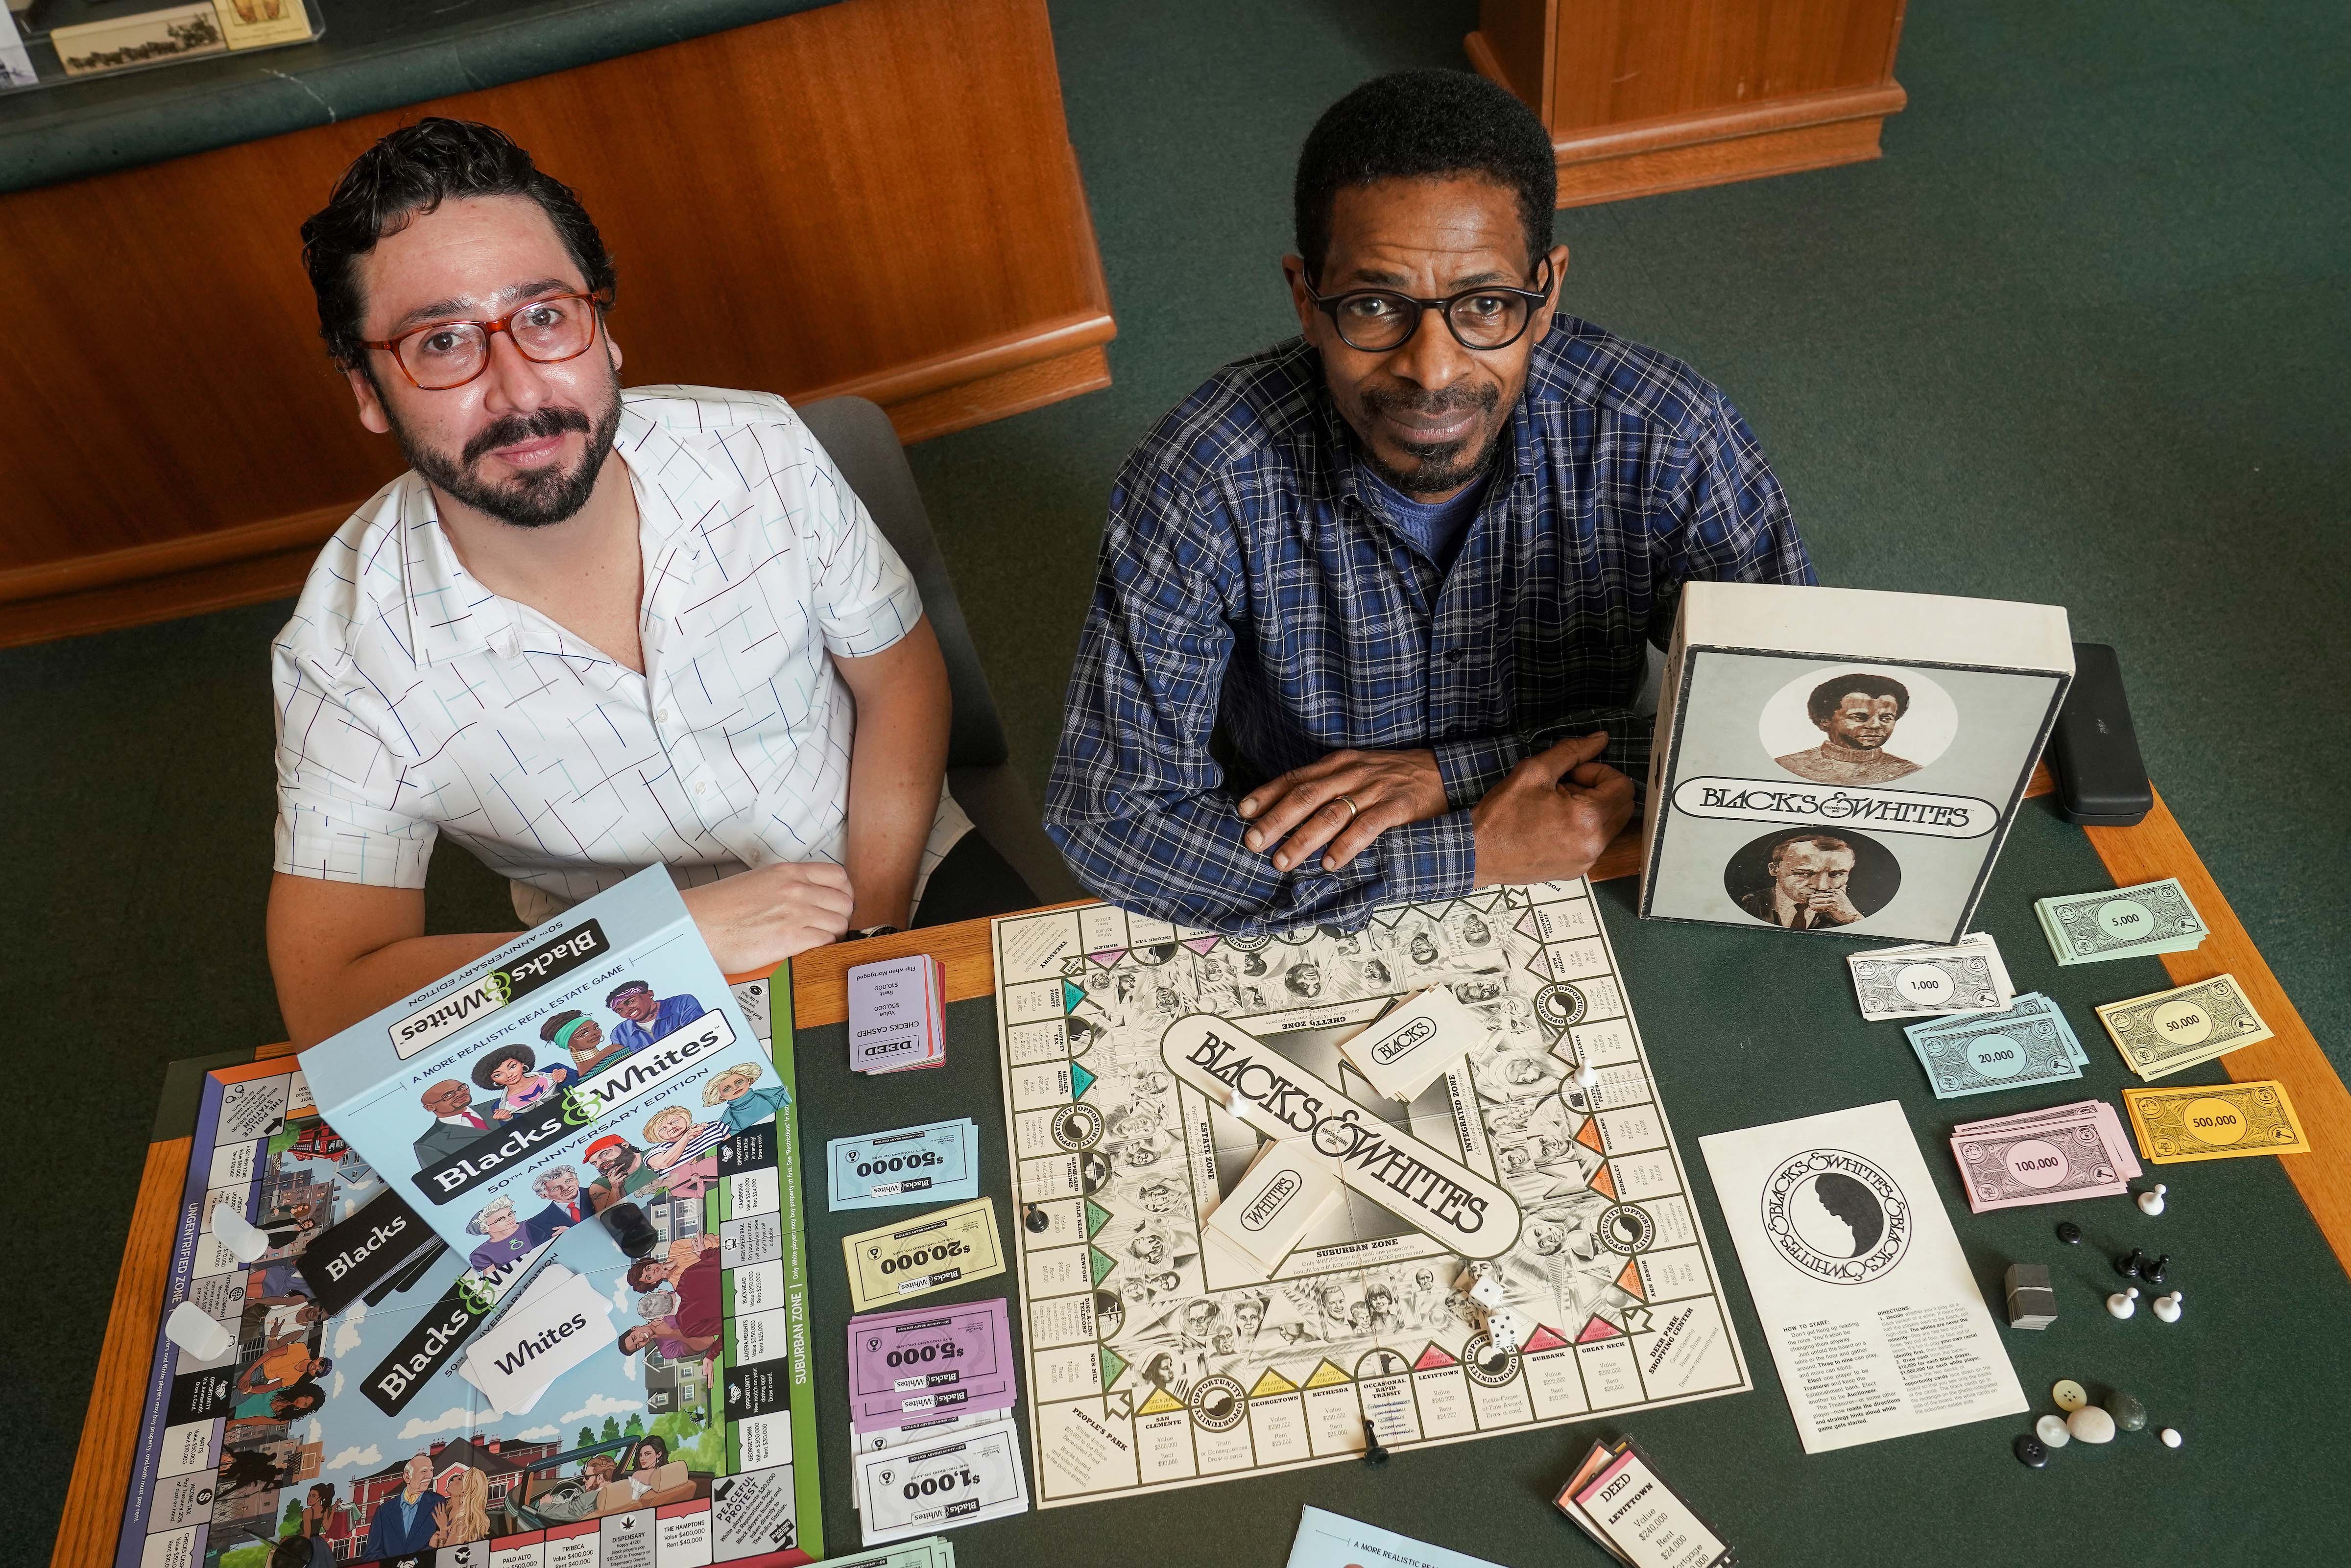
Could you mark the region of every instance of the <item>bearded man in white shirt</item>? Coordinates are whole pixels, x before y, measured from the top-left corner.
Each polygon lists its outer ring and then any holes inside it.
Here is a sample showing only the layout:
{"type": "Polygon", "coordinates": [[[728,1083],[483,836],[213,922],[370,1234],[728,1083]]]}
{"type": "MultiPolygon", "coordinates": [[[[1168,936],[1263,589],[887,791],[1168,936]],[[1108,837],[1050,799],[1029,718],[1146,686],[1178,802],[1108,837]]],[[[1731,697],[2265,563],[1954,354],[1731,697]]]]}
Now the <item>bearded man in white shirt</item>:
{"type": "Polygon", "coordinates": [[[390,134],[357,160],[302,232],[323,335],[368,430],[395,436],[413,467],[361,507],[322,552],[275,651],[279,811],[267,942],[284,1019],[297,1045],[311,1044],[505,942],[511,931],[426,936],[423,886],[434,839],[445,831],[509,880],[519,918],[534,925],[650,863],[668,864],[705,942],[728,973],[759,968],[848,932],[968,917],[1031,903],[1026,888],[942,789],[950,712],[946,668],[909,573],[816,440],[780,398],[699,388],[621,389],[622,351],[605,325],[616,282],[611,260],[580,200],[498,131],[430,118],[390,134]]]}

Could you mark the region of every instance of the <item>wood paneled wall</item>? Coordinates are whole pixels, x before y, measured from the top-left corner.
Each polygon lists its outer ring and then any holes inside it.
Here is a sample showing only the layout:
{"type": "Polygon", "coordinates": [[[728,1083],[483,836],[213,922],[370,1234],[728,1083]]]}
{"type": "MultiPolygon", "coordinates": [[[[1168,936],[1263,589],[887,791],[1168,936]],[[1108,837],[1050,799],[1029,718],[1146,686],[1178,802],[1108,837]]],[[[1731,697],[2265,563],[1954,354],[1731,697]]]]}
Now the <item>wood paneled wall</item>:
{"type": "Polygon", "coordinates": [[[318,543],[403,464],[391,441],[364,433],[321,348],[297,233],[351,158],[394,126],[436,112],[498,124],[580,193],[617,259],[622,289],[611,320],[634,384],[672,381],[773,391],[801,400],[852,391],[883,402],[910,441],[1108,384],[1103,346],[1115,330],[1062,110],[1044,0],[845,0],[842,4],[515,84],[78,182],[0,195],[0,295],[10,301],[10,329],[0,336],[0,645],[274,596],[295,589],[318,543]]]}
{"type": "Polygon", "coordinates": [[[1473,64],[1533,107],[1553,136],[1562,207],[1876,158],[1881,121],[1907,100],[1892,76],[1905,0],[1481,0],[1479,29],[1465,41],[1473,64]]]}

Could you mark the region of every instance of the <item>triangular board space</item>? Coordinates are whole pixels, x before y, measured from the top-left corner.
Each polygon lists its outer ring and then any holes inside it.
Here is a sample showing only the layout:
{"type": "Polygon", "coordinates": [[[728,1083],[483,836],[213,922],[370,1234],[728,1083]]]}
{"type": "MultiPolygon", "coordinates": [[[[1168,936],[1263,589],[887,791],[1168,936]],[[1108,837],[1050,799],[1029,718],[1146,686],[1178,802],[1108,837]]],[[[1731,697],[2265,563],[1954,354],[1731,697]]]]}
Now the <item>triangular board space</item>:
{"type": "Polygon", "coordinates": [[[1303,1386],[1310,1389],[1333,1385],[1351,1381],[1350,1375],[1326,1358],[1322,1360],[1306,1380],[1303,1386]]]}

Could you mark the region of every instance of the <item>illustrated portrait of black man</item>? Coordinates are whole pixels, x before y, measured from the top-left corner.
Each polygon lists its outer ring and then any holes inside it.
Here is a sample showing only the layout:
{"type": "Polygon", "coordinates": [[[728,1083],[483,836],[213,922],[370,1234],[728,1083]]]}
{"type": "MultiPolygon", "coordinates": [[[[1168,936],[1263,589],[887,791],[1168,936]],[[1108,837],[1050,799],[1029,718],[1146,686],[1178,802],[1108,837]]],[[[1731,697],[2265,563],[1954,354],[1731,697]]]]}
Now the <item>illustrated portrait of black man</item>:
{"type": "Polygon", "coordinates": [[[1823,737],[1817,746],[1774,758],[1775,764],[1805,780],[1830,785],[1884,785],[1917,771],[1921,765],[1888,750],[1900,721],[1910,707],[1911,693],[1905,684],[1889,676],[1855,672],[1832,676],[1814,686],[1806,704],[1807,717],[1823,737]]]}

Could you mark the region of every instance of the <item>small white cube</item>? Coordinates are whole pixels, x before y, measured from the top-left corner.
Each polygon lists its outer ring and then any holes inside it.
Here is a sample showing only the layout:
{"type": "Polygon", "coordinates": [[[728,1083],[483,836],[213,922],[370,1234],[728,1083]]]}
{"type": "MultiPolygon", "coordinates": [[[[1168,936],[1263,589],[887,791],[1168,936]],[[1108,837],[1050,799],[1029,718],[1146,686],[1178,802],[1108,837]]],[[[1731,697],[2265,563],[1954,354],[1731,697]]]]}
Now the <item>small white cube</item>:
{"type": "Polygon", "coordinates": [[[1529,1333],[1530,1326],[1523,1318],[1506,1309],[1495,1309],[1485,1314],[1485,1330],[1490,1341],[1503,1349],[1515,1352],[1519,1349],[1529,1333]]]}
{"type": "Polygon", "coordinates": [[[1467,1291],[1470,1298],[1489,1312],[1502,1308],[1507,1304],[1507,1297],[1499,1280],[1489,1272],[1478,1278],[1467,1291]]]}

